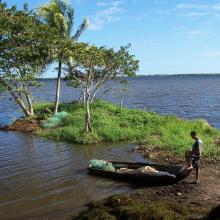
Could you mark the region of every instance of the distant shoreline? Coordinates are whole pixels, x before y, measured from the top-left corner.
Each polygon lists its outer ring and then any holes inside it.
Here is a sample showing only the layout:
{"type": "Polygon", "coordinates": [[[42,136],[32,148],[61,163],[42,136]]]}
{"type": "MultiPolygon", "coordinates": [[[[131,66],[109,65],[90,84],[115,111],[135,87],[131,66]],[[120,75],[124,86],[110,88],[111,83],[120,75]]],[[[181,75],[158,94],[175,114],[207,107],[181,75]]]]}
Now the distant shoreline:
{"type": "MultiPolygon", "coordinates": [[[[199,74],[195,73],[191,73],[193,74],[156,74],[142,75],[138,75],[135,77],[133,78],[152,77],[179,77],[183,76],[190,77],[207,77],[220,76],[220,73],[197,73],[199,74]]],[[[43,77],[41,78],[36,78],[39,80],[56,80],[56,77],[48,78],[50,77],[43,77]]],[[[64,77],[61,78],[64,79],[64,77]]]]}

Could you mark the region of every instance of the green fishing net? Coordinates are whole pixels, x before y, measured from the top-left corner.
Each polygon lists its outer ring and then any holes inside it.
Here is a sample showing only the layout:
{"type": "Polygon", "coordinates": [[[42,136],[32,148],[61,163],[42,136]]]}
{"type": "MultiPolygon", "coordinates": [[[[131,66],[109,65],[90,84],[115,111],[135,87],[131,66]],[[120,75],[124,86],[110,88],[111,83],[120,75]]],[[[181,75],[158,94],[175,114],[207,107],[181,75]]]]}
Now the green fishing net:
{"type": "Polygon", "coordinates": [[[59,112],[55,114],[51,117],[46,120],[43,125],[44,128],[54,128],[59,126],[60,125],[61,125],[63,119],[65,119],[68,115],[69,117],[69,113],[68,113],[64,111],[63,112],[59,112]]]}
{"type": "Polygon", "coordinates": [[[98,160],[94,159],[89,162],[89,167],[97,169],[101,169],[107,171],[115,172],[115,168],[111,162],[109,162],[102,160],[98,160]]]}

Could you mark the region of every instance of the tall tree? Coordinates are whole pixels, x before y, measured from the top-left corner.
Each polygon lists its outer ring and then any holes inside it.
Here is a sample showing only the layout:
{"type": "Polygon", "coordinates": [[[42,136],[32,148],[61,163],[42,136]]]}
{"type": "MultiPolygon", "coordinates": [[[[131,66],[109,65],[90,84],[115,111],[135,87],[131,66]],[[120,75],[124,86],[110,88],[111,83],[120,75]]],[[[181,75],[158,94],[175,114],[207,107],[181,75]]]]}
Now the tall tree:
{"type": "MultiPolygon", "coordinates": [[[[74,10],[70,4],[66,1],[60,0],[51,0],[49,3],[38,8],[38,14],[42,17],[44,21],[52,27],[56,28],[62,36],[64,40],[69,38],[71,37],[75,42],[80,36],[86,28],[88,24],[87,19],[84,19],[78,29],[73,36],[71,36],[71,32],[73,27],[74,21],[74,10]]],[[[65,60],[66,56],[62,53],[62,48],[59,52],[58,50],[57,53],[58,69],[57,80],[56,90],[55,107],[55,114],[58,110],[60,95],[60,87],[62,71],[62,65],[65,60]]],[[[71,56],[67,58],[69,63],[72,61],[71,56]]]]}
{"type": "Polygon", "coordinates": [[[85,109],[85,116],[86,132],[90,132],[92,131],[90,111],[90,104],[94,99],[101,87],[103,87],[108,80],[124,80],[125,76],[131,77],[135,76],[139,66],[139,61],[135,59],[134,55],[130,55],[128,48],[131,46],[121,47],[117,52],[112,48],[108,49],[103,47],[90,46],[84,43],[77,43],[75,47],[73,54],[74,54],[74,61],[72,66],[67,69],[67,75],[66,79],[69,81],[69,85],[76,86],[80,87],[81,91],[82,91],[85,109]]]}
{"type": "Polygon", "coordinates": [[[27,4],[25,4],[23,10],[17,10],[15,6],[8,8],[6,2],[0,3],[0,92],[7,91],[14,99],[26,116],[30,116],[34,114],[33,109],[30,87],[36,87],[40,86],[39,82],[35,78],[42,73],[50,56],[55,49],[51,46],[54,42],[54,46],[56,46],[58,42],[56,39],[57,33],[56,29],[52,29],[47,25],[41,23],[33,12],[28,10],[27,4]]]}

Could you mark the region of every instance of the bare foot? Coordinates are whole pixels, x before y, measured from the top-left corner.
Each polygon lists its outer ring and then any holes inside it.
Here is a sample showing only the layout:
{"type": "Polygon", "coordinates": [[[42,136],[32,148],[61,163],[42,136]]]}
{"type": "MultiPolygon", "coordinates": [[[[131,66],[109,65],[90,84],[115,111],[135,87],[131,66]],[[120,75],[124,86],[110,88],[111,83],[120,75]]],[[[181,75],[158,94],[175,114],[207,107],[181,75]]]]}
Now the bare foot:
{"type": "Polygon", "coordinates": [[[189,170],[192,170],[193,168],[193,166],[188,167],[185,169],[189,170]]]}

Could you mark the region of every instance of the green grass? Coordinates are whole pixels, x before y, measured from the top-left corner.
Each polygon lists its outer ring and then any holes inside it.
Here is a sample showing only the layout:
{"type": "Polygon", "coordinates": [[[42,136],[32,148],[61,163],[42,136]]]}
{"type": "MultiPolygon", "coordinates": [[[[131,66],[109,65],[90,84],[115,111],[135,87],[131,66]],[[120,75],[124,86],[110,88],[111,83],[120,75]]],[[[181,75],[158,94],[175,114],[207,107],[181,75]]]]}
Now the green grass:
{"type": "MultiPolygon", "coordinates": [[[[204,119],[192,120],[188,120],[173,116],[163,116],[153,112],[124,108],[121,111],[118,106],[110,103],[98,100],[91,104],[91,113],[93,132],[88,134],[85,133],[85,111],[82,105],[78,103],[60,104],[60,111],[66,111],[70,113],[70,116],[63,121],[60,127],[52,129],[44,129],[37,131],[37,134],[41,136],[54,139],[58,141],[64,141],[83,144],[96,143],[104,141],[109,142],[123,141],[128,142],[139,142],[144,143],[149,146],[155,146],[167,149],[178,155],[182,155],[186,150],[190,148],[193,142],[189,134],[192,130],[196,130],[203,142],[203,156],[209,157],[218,156],[220,155],[219,145],[214,142],[220,137],[220,132],[218,129],[211,127],[204,119]]],[[[49,103],[40,103],[35,105],[35,110],[39,118],[45,118],[49,116],[45,111],[45,109],[52,109],[53,105],[49,103]]]]}

